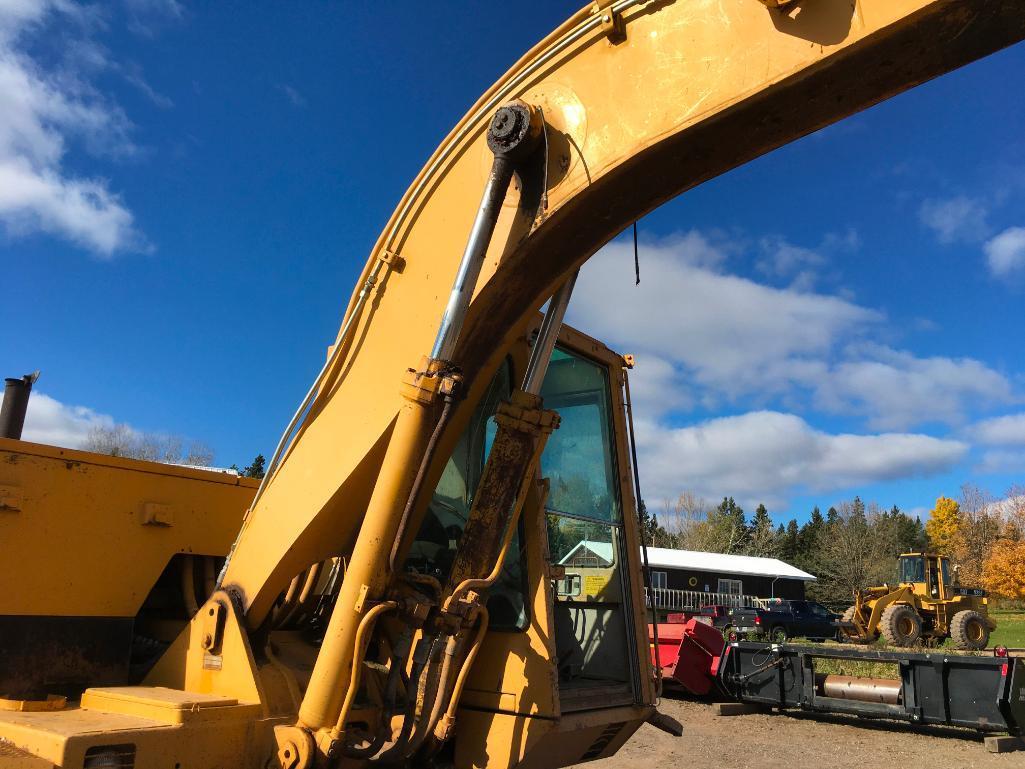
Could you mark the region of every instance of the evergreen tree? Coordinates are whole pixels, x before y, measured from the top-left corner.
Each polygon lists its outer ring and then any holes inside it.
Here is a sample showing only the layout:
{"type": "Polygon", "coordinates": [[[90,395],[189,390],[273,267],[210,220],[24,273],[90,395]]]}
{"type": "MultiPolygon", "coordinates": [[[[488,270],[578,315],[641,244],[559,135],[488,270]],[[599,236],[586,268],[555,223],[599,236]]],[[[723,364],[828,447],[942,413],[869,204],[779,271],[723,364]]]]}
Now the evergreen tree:
{"type": "Polygon", "coordinates": [[[759,504],[757,508],[748,531],[748,545],[745,552],[752,555],[759,556],[775,557],[778,553],[780,543],[778,539],[769,514],[764,504],[759,504]]]}
{"type": "Polygon", "coordinates": [[[732,497],[724,497],[722,501],[714,510],[710,511],[705,522],[707,549],[713,552],[730,553],[743,553],[747,551],[750,539],[750,533],[743,510],[732,497]]]}
{"type": "Polygon", "coordinates": [[[860,498],[860,496],[856,496],[851,504],[851,518],[862,521],[866,521],[866,508],[864,503],[860,498]]]}
{"type": "Polygon", "coordinates": [[[767,510],[764,504],[759,504],[755,512],[751,525],[751,530],[754,531],[761,528],[771,527],[771,519],[767,510]]]}
{"type": "Polygon", "coordinates": [[[813,510],[807,523],[802,526],[798,535],[796,551],[794,557],[794,563],[802,569],[809,565],[817,551],[820,539],[826,526],[826,522],[817,505],[813,510]]]}
{"type": "Polygon", "coordinates": [[[244,477],[259,479],[263,478],[265,474],[265,459],[262,454],[258,454],[254,459],[251,464],[247,466],[240,471],[240,475],[244,477]]]}
{"type": "Polygon", "coordinates": [[[791,519],[786,526],[785,532],[780,534],[781,547],[780,548],[780,557],[785,561],[789,563],[793,563],[798,560],[800,543],[800,531],[796,519],[791,519]]]}

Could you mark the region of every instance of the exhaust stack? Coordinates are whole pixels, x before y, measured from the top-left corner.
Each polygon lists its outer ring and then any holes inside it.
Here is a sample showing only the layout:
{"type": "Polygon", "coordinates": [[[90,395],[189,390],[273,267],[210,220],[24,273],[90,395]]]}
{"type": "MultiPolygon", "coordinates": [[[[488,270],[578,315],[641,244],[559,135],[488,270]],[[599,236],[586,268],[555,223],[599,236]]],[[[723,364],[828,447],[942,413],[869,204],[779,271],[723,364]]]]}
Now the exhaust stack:
{"type": "Polygon", "coordinates": [[[37,371],[19,378],[6,378],[3,401],[0,407],[0,437],[7,438],[20,439],[22,435],[31,389],[41,372],[37,371]]]}

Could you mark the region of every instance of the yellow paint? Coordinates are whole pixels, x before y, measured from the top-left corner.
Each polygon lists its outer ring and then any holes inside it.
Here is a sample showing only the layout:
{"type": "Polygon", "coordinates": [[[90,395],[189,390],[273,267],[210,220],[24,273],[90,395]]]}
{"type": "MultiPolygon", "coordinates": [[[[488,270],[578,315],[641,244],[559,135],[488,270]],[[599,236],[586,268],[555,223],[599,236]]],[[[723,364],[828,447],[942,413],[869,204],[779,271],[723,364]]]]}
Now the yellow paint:
{"type": "MultiPolygon", "coordinates": [[[[452,362],[460,367],[465,397],[455,405],[423,482],[431,490],[499,364],[509,356],[522,377],[527,335],[539,308],[579,265],[640,214],[713,176],[936,74],[1023,37],[1025,6],[972,0],[862,0],[852,3],[800,2],[799,13],[769,9],[755,0],[612,3],[582,10],[524,55],[457,124],[407,191],[371,253],[356,292],[374,275],[370,300],[357,315],[355,292],[331,370],[278,473],[245,521],[222,586],[178,638],[140,687],[94,690],[79,706],[52,713],[0,712],[0,737],[54,765],[79,768],[91,747],[131,742],[137,768],[289,765],[332,749],[330,729],[347,694],[357,625],[367,610],[398,585],[386,566],[408,492],[439,414],[440,397],[426,387],[413,399],[405,385],[430,350],[480,197],[486,128],[498,106],[522,97],[550,115],[548,172],[536,180],[526,168],[502,211],[452,362]],[[324,644],[319,651],[281,631],[256,655],[250,645],[287,586],[312,565],[332,558],[343,558],[347,569],[324,644]],[[609,40],[601,22],[603,13],[621,13],[624,41],[609,40]],[[209,609],[224,614],[210,631],[209,609]]],[[[175,552],[227,553],[253,484],[207,474],[3,441],[0,446],[0,541],[16,543],[19,559],[0,559],[0,584],[27,585],[0,598],[7,613],[133,617],[150,586],[175,552]]],[[[567,713],[555,670],[553,607],[540,492],[532,482],[523,511],[530,626],[522,633],[488,633],[467,681],[465,704],[456,714],[455,754],[458,767],[555,767],[612,754],[652,712],[655,694],[648,657],[635,520],[620,389],[611,392],[618,473],[623,494],[626,595],[638,680],[634,705],[567,713]]],[[[580,333],[565,330],[563,341],[606,367],[617,383],[621,358],[580,333]]],[[[412,510],[407,536],[418,527],[426,502],[424,493],[412,510]]]]}
{"type": "Polygon", "coordinates": [[[184,552],[208,555],[225,555],[255,490],[256,481],[227,474],[102,455],[0,438],[0,487],[20,489],[19,511],[0,512],[0,538],[6,553],[0,560],[0,584],[18,588],[0,591],[0,613],[11,615],[133,617],[173,555],[184,552]],[[6,555],[17,549],[17,558],[6,555]]]}

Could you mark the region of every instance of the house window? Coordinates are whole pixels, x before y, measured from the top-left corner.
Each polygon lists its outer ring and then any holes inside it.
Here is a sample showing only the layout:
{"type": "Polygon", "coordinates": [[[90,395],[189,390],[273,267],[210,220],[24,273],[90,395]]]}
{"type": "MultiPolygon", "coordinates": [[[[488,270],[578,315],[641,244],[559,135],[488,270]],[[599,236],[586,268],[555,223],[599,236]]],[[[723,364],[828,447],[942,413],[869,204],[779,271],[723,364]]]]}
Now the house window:
{"type": "Polygon", "coordinates": [[[718,579],[718,592],[722,594],[733,595],[741,595],[743,591],[741,580],[731,579],[718,579]]]}
{"type": "Polygon", "coordinates": [[[663,571],[650,571],[651,588],[667,588],[667,572],[663,571]]]}

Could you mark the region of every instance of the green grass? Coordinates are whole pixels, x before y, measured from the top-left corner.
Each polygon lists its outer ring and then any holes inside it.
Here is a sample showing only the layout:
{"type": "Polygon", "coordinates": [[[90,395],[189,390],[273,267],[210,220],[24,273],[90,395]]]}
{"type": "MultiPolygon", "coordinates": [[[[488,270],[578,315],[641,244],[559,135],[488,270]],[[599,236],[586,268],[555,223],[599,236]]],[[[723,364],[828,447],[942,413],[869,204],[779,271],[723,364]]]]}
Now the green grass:
{"type": "Polygon", "coordinates": [[[1009,648],[1025,648],[1025,610],[1017,609],[990,609],[990,615],[997,623],[997,629],[991,634],[990,646],[1005,646],[1009,648]]]}
{"type": "MultiPolygon", "coordinates": [[[[991,609],[989,614],[997,623],[997,629],[992,633],[988,650],[976,652],[955,649],[950,638],[937,648],[947,654],[990,655],[995,646],[1004,646],[1011,648],[1025,648],[1025,609],[991,609]]],[[[816,672],[826,674],[879,678],[897,678],[899,674],[895,663],[877,662],[854,660],[816,658],[815,663],[816,672]]],[[[851,648],[850,644],[841,645],[834,642],[827,642],[823,644],[809,644],[820,648],[824,652],[836,647],[851,648]]],[[[862,648],[878,650],[890,649],[886,643],[881,640],[862,648]]],[[[927,652],[933,650],[927,647],[920,647],[909,651],[927,652]]],[[[792,643],[805,643],[804,639],[793,639],[792,643]]]]}

